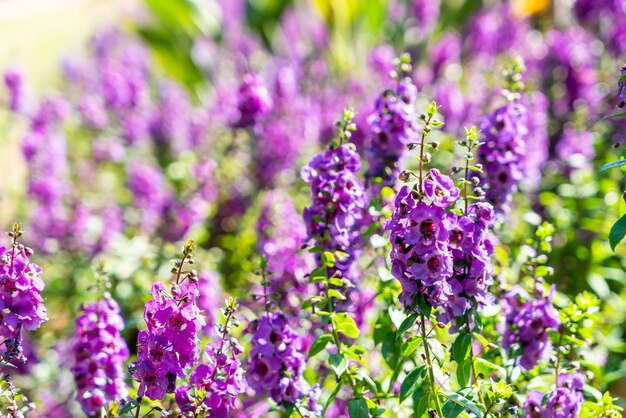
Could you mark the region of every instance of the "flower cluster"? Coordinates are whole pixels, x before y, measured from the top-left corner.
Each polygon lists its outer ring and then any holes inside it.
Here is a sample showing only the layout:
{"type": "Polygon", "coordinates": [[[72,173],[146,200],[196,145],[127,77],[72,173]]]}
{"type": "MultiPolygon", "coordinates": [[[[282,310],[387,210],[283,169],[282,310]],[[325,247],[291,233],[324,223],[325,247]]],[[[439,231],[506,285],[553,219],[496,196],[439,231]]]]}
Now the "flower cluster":
{"type": "Polygon", "coordinates": [[[361,166],[359,155],[352,144],[342,144],[336,148],[328,150],[312,159],[309,164],[302,169],[301,176],[304,181],[311,184],[312,205],[304,210],[304,218],[309,239],[316,241],[318,245],[329,251],[341,251],[347,255],[338,260],[335,266],[344,276],[354,279],[354,274],[350,270],[356,258],[356,254],[361,244],[360,223],[363,218],[368,199],[363,185],[357,176],[361,166]]]}
{"type": "Polygon", "coordinates": [[[29,262],[34,252],[29,248],[17,242],[22,233],[19,226],[15,224],[9,235],[11,239],[11,248],[0,247],[0,336],[3,340],[4,347],[0,357],[6,361],[16,361],[21,364],[26,363],[26,358],[23,354],[21,328],[31,331],[39,328],[42,323],[48,320],[47,313],[41,294],[44,287],[44,283],[41,277],[42,272],[39,265],[29,262]]]}
{"type": "Polygon", "coordinates": [[[277,304],[281,306],[288,306],[292,309],[298,310],[308,286],[305,276],[312,268],[312,260],[309,253],[299,254],[300,249],[306,239],[306,228],[289,195],[280,190],[272,190],[264,199],[257,227],[259,234],[259,251],[268,261],[268,268],[271,273],[269,280],[269,292],[278,296],[277,304]]]}
{"type": "Polygon", "coordinates": [[[402,286],[400,300],[406,308],[414,311],[419,304],[419,296],[423,296],[433,307],[444,307],[445,311],[440,320],[447,322],[464,315],[471,307],[491,304],[492,298],[488,288],[493,283],[491,257],[493,250],[493,238],[488,231],[494,220],[493,208],[488,203],[479,202],[468,206],[467,213],[460,215],[455,212],[446,212],[447,208],[452,208],[460,192],[451,179],[435,169],[431,169],[423,187],[425,195],[432,203],[426,203],[417,190],[404,186],[396,196],[393,214],[385,227],[390,231],[392,268],[392,273],[402,286]]]}
{"type": "Polygon", "coordinates": [[[547,296],[543,296],[543,290],[536,289],[537,296],[533,299],[521,286],[516,286],[504,294],[503,311],[505,318],[505,328],[503,334],[503,347],[508,350],[516,349],[516,352],[521,353],[519,363],[522,368],[529,370],[536,366],[541,361],[546,358],[552,350],[552,346],[549,340],[549,331],[557,329],[561,323],[557,313],[552,303],[556,290],[553,285],[547,296]]]}
{"type": "Polygon", "coordinates": [[[164,283],[158,282],[153,285],[152,292],[153,299],[145,304],[144,317],[148,328],[139,332],[138,339],[138,360],[130,365],[131,375],[140,382],[138,396],[143,397],[144,395],[153,400],[162,400],[166,393],[175,392],[177,377],[184,378],[187,370],[197,364],[199,353],[197,331],[206,324],[195,301],[199,297],[197,272],[192,270],[182,277],[182,270],[186,262],[190,261],[194,244],[191,240],[184,246],[182,262],[176,262],[173,272],[177,279],[169,291],[164,283]]]}
{"type": "Polygon", "coordinates": [[[222,296],[223,290],[220,282],[220,278],[218,274],[212,271],[204,270],[199,273],[198,288],[199,293],[198,304],[199,309],[205,313],[205,322],[204,331],[206,335],[212,335],[211,333],[218,322],[218,318],[214,313],[219,312],[219,308],[222,302],[222,296]]]}
{"type": "Polygon", "coordinates": [[[516,190],[519,182],[524,176],[523,163],[527,151],[526,140],[528,133],[528,116],[526,107],[520,102],[510,102],[501,106],[483,120],[481,130],[484,134],[484,144],[479,149],[479,158],[484,167],[486,179],[486,198],[494,207],[498,213],[503,213],[509,210],[513,194],[516,190]]]}
{"type": "Polygon", "coordinates": [[[76,340],[73,347],[74,363],[72,370],[78,393],[77,398],[87,416],[99,416],[101,410],[110,403],[125,398],[128,393],[125,381],[124,362],[128,359],[129,353],[126,343],[120,334],[124,327],[124,322],[120,314],[120,307],[110,294],[104,293],[102,300],[82,307],[81,314],[76,321],[76,340]]]}
{"type": "Polygon", "coordinates": [[[257,320],[250,324],[248,331],[252,336],[248,374],[247,380],[251,388],[255,390],[257,396],[269,392],[269,396],[278,404],[285,402],[293,404],[301,402],[311,391],[309,384],[303,379],[303,373],[306,366],[306,359],[304,341],[289,325],[286,318],[282,312],[265,312],[257,320]]]}
{"type": "Polygon", "coordinates": [[[223,313],[226,319],[224,324],[220,324],[218,328],[219,341],[214,345],[207,347],[207,353],[210,358],[208,364],[199,364],[192,374],[188,386],[181,386],[176,390],[175,397],[176,402],[185,416],[194,417],[198,415],[210,417],[222,417],[229,416],[229,412],[234,408],[237,396],[245,392],[247,386],[244,376],[244,371],[237,356],[243,353],[243,348],[235,338],[230,335],[230,328],[237,323],[235,312],[238,306],[234,299],[230,299],[223,313]]]}
{"type": "Polygon", "coordinates": [[[543,401],[545,397],[543,392],[539,391],[533,391],[529,393],[524,407],[526,414],[526,418],[576,418],[580,415],[581,406],[584,401],[584,397],[582,391],[584,384],[584,380],[582,375],[578,373],[563,373],[558,375],[557,380],[557,388],[548,395],[544,405],[543,401]]]}
{"type": "Polygon", "coordinates": [[[382,185],[391,186],[395,184],[407,150],[407,145],[415,140],[418,130],[416,124],[415,105],[417,89],[409,77],[403,77],[397,81],[392,90],[387,90],[376,100],[374,112],[368,117],[368,122],[371,133],[370,143],[366,150],[368,166],[367,179],[382,178],[382,185]]]}

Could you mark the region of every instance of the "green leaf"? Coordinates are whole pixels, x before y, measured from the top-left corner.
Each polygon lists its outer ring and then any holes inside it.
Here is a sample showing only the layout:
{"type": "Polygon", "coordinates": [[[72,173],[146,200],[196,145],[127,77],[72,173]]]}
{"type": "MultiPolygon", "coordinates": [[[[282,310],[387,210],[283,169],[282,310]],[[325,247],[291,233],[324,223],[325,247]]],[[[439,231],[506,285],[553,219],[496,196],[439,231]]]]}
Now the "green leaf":
{"type": "Polygon", "coordinates": [[[626,74],[625,74],[619,78],[618,81],[621,82],[626,82],[626,74]]]}
{"type": "Polygon", "coordinates": [[[134,409],[138,406],[138,404],[137,400],[131,400],[131,401],[124,405],[124,406],[119,412],[120,415],[125,413],[129,412],[134,409]]]}
{"type": "Polygon", "coordinates": [[[428,339],[427,342],[435,359],[440,366],[442,366],[444,362],[445,358],[445,352],[442,345],[441,344],[437,339],[428,339]]]}
{"type": "Polygon", "coordinates": [[[412,395],[416,388],[421,386],[426,376],[426,367],[422,365],[407,375],[401,385],[400,392],[400,398],[399,402],[401,403],[405,400],[412,395]]]}
{"type": "Polygon", "coordinates": [[[452,353],[455,361],[460,364],[461,363],[470,356],[470,352],[472,343],[472,338],[471,334],[462,333],[457,336],[452,346],[452,353]]]}
{"type": "MultiPolygon", "coordinates": [[[[466,409],[472,412],[478,417],[482,417],[483,413],[479,407],[472,401],[459,393],[443,391],[444,395],[449,399],[449,401],[463,408],[462,410],[466,409]]],[[[448,418],[448,415],[444,414],[445,417],[448,418]]]]}
{"type": "Polygon", "coordinates": [[[496,371],[503,377],[505,378],[507,374],[505,369],[501,366],[493,363],[480,357],[476,357],[475,360],[479,364],[496,371]]]}
{"type": "Polygon", "coordinates": [[[348,363],[346,358],[341,354],[334,354],[329,357],[329,363],[331,367],[339,379],[343,374],[347,368],[348,363]]]}
{"type": "Polygon", "coordinates": [[[467,387],[470,381],[471,375],[471,363],[468,359],[459,363],[458,362],[458,367],[456,373],[457,380],[461,388],[467,387]]]}
{"type": "Polygon", "coordinates": [[[350,399],[348,406],[349,418],[369,418],[369,413],[367,403],[363,398],[358,399],[350,399]]]}
{"type": "Polygon", "coordinates": [[[417,336],[413,336],[403,342],[401,350],[402,351],[402,355],[404,358],[408,358],[412,356],[412,355],[416,350],[419,346],[421,344],[422,338],[417,336]]]}
{"type": "Polygon", "coordinates": [[[309,351],[309,357],[312,357],[324,350],[327,345],[332,339],[333,338],[331,334],[324,334],[319,337],[312,345],[309,351]]]}
{"type": "Polygon", "coordinates": [[[345,313],[336,313],[332,318],[336,330],[350,338],[356,338],[359,336],[360,332],[353,318],[345,313]]]}
{"type": "Polygon", "coordinates": [[[329,252],[325,251],[327,252],[322,253],[322,261],[323,265],[327,267],[331,267],[331,268],[335,266],[335,256],[333,253],[329,252]]]}
{"type": "MultiPolygon", "coordinates": [[[[414,407],[414,411],[413,416],[417,418],[422,418],[426,413],[429,407],[430,401],[430,393],[426,392],[422,392],[421,396],[414,396],[413,399],[414,407]]],[[[418,394],[417,390],[414,394],[418,394]]]]}
{"type": "Polygon", "coordinates": [[[427,302],[423,294],[420,294],[416,297],[417,305],[422,313],[427,317],[431,316],[430,315],[432,310],[432,306],[427,302]]]}
{"type": "Polygon", "coordinates": [[[398,365],[400,358],[400,345],[398,341],[395,337],[395,333],[388,333],[383,340],[382,347],[381,351],[384,359],[391,369],[395,369],[398,365]]]}
{"type": "Polygon", "coordinates": [[[418,317],[418,315],[417,314],[413,314],[404,319],[404,320],[400,325],[398,329],[396,334],[399,339],[408,329],[409,329],[413,326],[416,321],[418,317]]]}
{"type": "Polygon", "coordinates": [[[612,249],[614,251],[616,247],[622,240],[626,234],[626,213],[613,225],[610,231],[609,236],[609,242],[612,249]]]}
{"type": "Polygon", "coordinates": [[[612,168],[619,167],[625,165],[626,165],[626,159],[621,159],[616,161],[615,161],[605,164],[600,168],[598,172],[602,173],[612,168]]]}
{"type": "Polygon", "coordinates": [[[337,290],[335,289],[329,289],[328,292],[328,297],[331,298],[335,298],[341,300],[346,300],[346,297],[337,290]]]}

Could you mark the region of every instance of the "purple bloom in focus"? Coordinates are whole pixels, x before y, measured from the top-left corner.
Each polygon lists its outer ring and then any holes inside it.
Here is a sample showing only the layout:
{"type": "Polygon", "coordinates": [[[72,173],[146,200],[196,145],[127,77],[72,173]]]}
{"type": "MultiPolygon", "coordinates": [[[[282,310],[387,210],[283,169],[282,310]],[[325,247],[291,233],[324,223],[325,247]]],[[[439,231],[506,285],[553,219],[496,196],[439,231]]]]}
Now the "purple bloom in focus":
{"type": "Polygon", "coordinates": [[[124,327],[124,322],[120,314],[120,309],[118,303],[106,292],[101,301],[82,307],[81,314],[76,321],[76,340],[73,347],[74,357],[74,364],[72,371],[78,392],[77,398],[87,416],[99,416],[101,411],[111,403],[127,397],[128,393],[125,380],[124,362],[128,359],[129,353],[126,343],[120,334],[124,327]]]}
{"type": "Polygon", "coordinates": [[[278,404],[285,402],[293,404],[302,401],[311,391],[310,385],[304,380],[303,373],[306,366],[306,357],[303,339],[288,325],[286,317],[280,312],[265,312],[255,321],[249,327],[252,338],[247,380],[251,388],[255,390],[257,396],[269,392],[269,396],[278,404]]]}
{"type": "Polygon", "coordinates": [[[503,347],[508,350],[519,349],[521,353],[519,361],[520,366],[527,370],[534,368],[537,364],[548,356],[552,349],[549,339],[549,331],[557,329],[561,324],[557,312],[552,303],[556,291],[553,284],[548,295],[544,296],[540,294],[535,298],[531,298],[529,294],[520,286],[516,286],[505,294],[503,302],[503,311],[506,322],[503,337],[503,347]]]}
{"type": "Polygon", "coordinates": [[[484,119],[480,126],[484,136],[484,143],[478,150],[478,157],[484,168],[486,199],[495,207],[497,212],[502,213],[509,210],[513,193],[517,190],[518,184],[524,177],[524,160],[527,152],[528,122],[527,108],[522,103],[510,102],[498,108],[484,119]]]}
{"type": "Polygon", "coordinates": [[[454,181],[449,177],[440,173],[437,169],[430,169],[429,176],[424,182],[424,191],[427,197],[432,200],[433,204],[440,207],[445,208],[455,203],[459,196],[460,190],[454,185],[454,181]]]}
{"type": "Polygon", "coordinates": [[[360,158],[352,144],[344,144],[335,149],[329,150],[314,157],[307,166],[302,169],[301,175],[303,180],[311,185],[312,205],[304,210],[304,218],[309,238],[328,251],[342,251],[348,255],[342,259],[338,259],[335,268],[352,280],[356,280],[355,273],[350,271],[355,260],[361,244],[361,238],[360,227],[368,201],[364,186],[358,178],[357,174],[361,166],[360,158]]]}
{"type": "Polygon", "coordinates": [[[197,285],[197,277],[190,273],[185,283],[172,285],[171,295],[164,284],[159,282],[154,284],[152,291],[153,299],[147,302],[145,306],[144,317],[148,328],[139,332],[137,361],[129,366],[133,378],[140,382],[138,396],[145,396],[154,400],[161,400],[168,393],[173,393],[176,388],[176,377],[184,378],[187,370],[197,364],[199,353],[197,331],[204,326],[205,322],[196,303],[199,293],[197,285]]]}
{"type": "Polygon", "coordinates": [[[44,283],[41,277],[42,272],[38,265],[31,263],[29,259],[34,253],[31,249],[20,244],[16,244],[10,248],[0,247],[0,336],[3,340],[1,355],[3,359],[10,362],[15,361],[24,364],[27,358],[23,355],[21,330],[32,331],[38,329],[42,323],[48,320],[47,313],[41,294],[44,287],[44,283]]]}

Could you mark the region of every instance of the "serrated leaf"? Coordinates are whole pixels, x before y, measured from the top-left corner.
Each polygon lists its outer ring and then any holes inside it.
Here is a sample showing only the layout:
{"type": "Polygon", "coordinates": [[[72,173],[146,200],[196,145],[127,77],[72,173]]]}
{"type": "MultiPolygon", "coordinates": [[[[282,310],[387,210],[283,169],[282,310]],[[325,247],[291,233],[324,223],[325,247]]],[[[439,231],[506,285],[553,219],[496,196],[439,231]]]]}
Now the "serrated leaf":
{"type": "Polygon", "coordinates": [[[612,249],[614,251],[616,247],[623,239],[626,234],[626,213],[612,226],[609,235],[609,242],[612,249]]]}
{"type": "Polygon", "coordinates": [[[338,378],[340,378],[346,370],[348,363],[346,358],[341,354],[334,354],[329,357],[329,363],[331,367],[335,373],[338,378]]]}
{"type": "Polygon", "coordinates": [[[598,172],[602,173],[610,169],[626,165],[626,159],[621,159],[616,161],[615,161],[605,164],[600,168],[598,172]]]}
{"type": "Polygon", "coordinates": [[[359,336],[360,332],[353,318],[344,312],[335,314],[332,318],[334,325],[335,329],[339,332],[345,335],[350,338],[356,338],[359,336]]]}
{"type": "Polygon", "coordinates": [[[333,338],[331,334],[324,334],[319,337],[311,346],[308,356],[312,357],[319,353],[325,349],[327,345],[332,339],[333,338]]]}
{"type": "Polygon", "coordinates": [[[369,418],[369,413],[367,403],[363,398],[358,399],[350,399],[348,406],[349,418],[369,418]]]}
{"type": "Polygon", "coordinates": [[[414,370],[406,376],[401,385],[400,392],[400,398],[399,402],[401,403],[414,393],[417,387],[421,386],[426,376],[426,367],[423,365],[418,368],[414,370]]]}

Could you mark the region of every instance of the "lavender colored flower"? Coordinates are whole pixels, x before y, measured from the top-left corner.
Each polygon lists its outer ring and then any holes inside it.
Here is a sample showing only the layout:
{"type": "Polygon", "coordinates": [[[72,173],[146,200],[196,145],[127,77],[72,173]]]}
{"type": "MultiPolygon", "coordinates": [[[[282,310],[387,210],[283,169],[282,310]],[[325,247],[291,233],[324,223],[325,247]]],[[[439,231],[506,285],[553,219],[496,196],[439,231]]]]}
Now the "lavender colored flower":
{"type": "Polygon", "coordinates": [[[130,366],[132,377],[140,382],[138,396],[145,396],[154,400],[161,400],[168,393],[173,393],[176,388],[176,377],[185,378],[187,370],[197,364],[199,353],[197,331],[204,326],[205,322],[196,303],[199,293],[197,286],[197,277],[193,272],[188,274],[186,283],[172,285],[171,295],[164,284],[160,282],[154,284],[152,291],[153,300],[146,303],[144,317],[148,328],[139,332],[138,339],[138,360],[130,366]]]}
{"type": "Polygon", "coordinates": [[[190,132],[191,124],[190,114],[191,112],[189,98],[183,88],[171,82],[160,85],[159,99],[150,121],[150,131],[153,139],[158,146],[163,147],[167,147],[176,153],[179,153],[188,149],[192,145],[190,132]]]}
{"type": "Polygon", "coordinates": [[[548,132],[548,108],[549,104],[546,96],[539,92],[534,92],[524,97],[528,112],[528,133],[525,139],[526,145],[526,152],[522,164],[524,175],[522,182],[523,188],[528,191],[535,191],[539,187],[542,177],[542,172],[549,155],[550,142],[548,132]]]}
{"type": "Polygon", "coordinates": [[[11,68],[6,70],[3,77],[4,83],[9,93],[9,98],[8,109],[14,112],[20,112],[24,110],[24,89],[22,75],[18,70],[11,68]]]}
{"type": "Polygon", "coordinates": [[[230,328],[236,319],[234,315],[238,305],[232,298],[223,312],[226,319],[225,325],[219,324],[216,328],[219,339],[215,344],[207,346],[206,352],[209,357],[208,364],[199,364],[191,375],[188,386],[181,386],[176,390],[175,399],[185,416],[195,417],[199,415],[210,417],[227,417],[235,406],[235,401],[240,394],[244,393],[247,387],[244,371],[237,356],[243,353],[243,348],[235,338],[230,335],[230,328]]]}
{"type": "MultiPolygon", "coordinates": [[[[454,203],[454,195],[458,196],[458,189],[442,200],[438,192],[430,193],[437,199],[429,204],[422,199],[417,191],[404,186],[397,194],[391,219],[386,223],[386,229],[390,231],[392,274],[401,284],[402,292],[399,298],[407,310],[415,311],[421,298],[434,307],[444,307],[444,312],[439,320],[450,323],[454,318],[463,317],[469,309],[490,305],[494,300],[488,288],[493,283],[491,259],[494,239],[488,231],[494,220],[493,208],[488,203],[476,203],[469,206],[467,213],[461,216],[453,212],[446,213],[445,208],[454,203]]],[[[428,189],[437,191],[434,183],[448,185],[448,192],[455,189],[450,179],[436,171],[432,174],[435,179],[428,189]]]]}
{"type": "Polygon", "coordinates": [[[104,103],[100,97],[93,95],[85,95],[80,101],[78,105],[78,109],[85,123],[90,127],[101,130],[107,126],[109,119],[104,103]]]}
{"type": "Polygon", "coordinates": [[[388,44],[384,44],[372,49],[368,55],[368,64],[372,70],[382,78],[384,79],[388,77],[391,72],[395,69],[393,63],[396,56],[395,52],[392,46],[388,44]]]}
{"type": "Polygon", "coordinates": [[[198,307],[204,312],[206,316],[205,320],[206,324],[204,328],[205,334],[210,334],[217,322],[216,312],[218,312],[223,299],[222,296],[223,289],[220,283],[219,276],[214,272],[205,270],[199,273],[198,289],[199,291],[198,307]]]}
{"type": "Polygon", "coordinates": [[[481,124],[481,129],[484,134],[484,143],[478,150],[478,158],[484,167],[486,199],[495,207],[497,212],[502,213],[509,210],[513,193],[517,190],[518,184],[524,177],[523,165],[527,150],[528,122],[527,108],[520,102],[510,102],[501,106],[485,118],[481,124]]]}
{"type": "Polygon", "coordinates": [[[282,312],[265,312],[259,318],[251,324],[248,330],[252,337],[247,379],[251,388],[255,390],[257,396],[267,393],[278,405],[284,402],[293,404],[301,402],[311,389],[303,377],[303,373],[306,366],[306,358],[303,340],[287,323],[287,319],[282,312]]]}
{"type": "Polygon", "coordinates": [[[417,25],[420,31],[428,34],[432,32],[438,20],[440,11],[440,0],[413,0],[412,5],[413,17],[417,20],[417,25]]]}
{"type": "Polygon", "coordinates": [[[519,359],[520,366],[527,370],[534,368],[537,364],[548,356],[552,349],[549,339],[549,331],[557,329],[561,323],[552,302],[555,296],[556,288],[552,286],[547,296],[543,296],[542,290],[536,290],[534,299],[521,286],[516,286],[506,293],[503,302],[503,312],[506,320],[503,336],[503,348],[510,350],[518,350],[521,355],[519,359]]]}
{"type": "Polygon", "coordinates": [[[238,120],[235,125],[238,127],[245,128],[253,126],[262,118],[268,114],[272,110],[273,102],[271,95],[263,83],[259,75],[253,73],[249,73],[244,76],[238,91],[238,107],[240,115],[238,120]]]}
{"type": "Polygon", "coordinates": [[[87,416],[99,416],[101,411],[111,403],[127,397],[128,393],[125,381],[124,363],[128,359],[129,353],[126,343],[120,334],[124,327],[124,322],[120,314],[119,304],[106,292],[101,301],[82,307],[80,316],[76,319],[76,340],[73,347],[74,361],[72,371],[78,392],[77,398],[87,416]]]}
{"type": "Polygon", "coordinates": [[[429,176],[424,182],[424,191],[426,196],[431,199],[434,205],[440,207],[445,208],[453,204],[459,198],[460,190],[454,185],[454,181],[449,177],[440,173],[437,169],[430,169],[429,176]]]}
{"type": "Polygon", "coordinates": [[[573,124],[567,123],[564,127],[560,138],[556,146],[556,154],[562,161],[566,163],[569,169],[582,168],[586,167],[589,168],[595,156],[594,141],[594,137],[593,132],[584,130],[580,131],[575,128],[573,124]]]}
{"type": "Polygon", "coordinates": [[[557,379],[557,388],[548,395],[545,405],[541,404],[544,397],[543,392],[537,391],[530,392],[525,403],[524,408],[526,414],[524,418],[578,418],[581,410],[581,406],[584,401],[584,397],[582,390],[584,384],[584,380],[582,375],[578,373],[560,373],[557,379]]]}
{"type": "MultiPolygon", "coordinates": [[[[619,108],[624,107],[626,103],[626,81],[618,81],[618,86],[617,95],[620,101],[618,105],[619,108]]],[[[623,65],[620,70],[620,78],[626,76],[626,65],[623,65]]]]}
{"type": "Polygon", "coordinates": [[[416,99],[417,89],[410,79],[405,78],[397,82],[393,90],[387,90],[376,100],[375,109],[368,119],[371,135],[369,145],[366,150],[368,166],[367,179],[381,178],[383,185],[392,186],[395,182],[406,154],[408,144],[416,140],[418,129],[416,125],[417,120],[414,108],[416,99]]]}
{"type": "Polygon", "coordinates": [[[296,313],[299,309],[304,297],[307,293],[308,281],[305,277],[312,269],[313,262],[311,254],[307,252],[299,254],[301,248],[307,237],[307,231],[301,217],[297,212],[293,202],[288,194],[280,190],[273,190],[265,197],[257,226],[259,234],[259,251],[268,259],[268,268],[271,273],[269,280],[268,292],[278,295],[278,306],[288,307],[296,313]]]}
{"type": "Polygon", "coordinates": [[[304,218],[307,229],[308,238],[314,241],[328,251],[342,251],[348,255],[338,260],[334,267],[344,275],[354,280],[354,273],[349,273],[361,244],[360,223],[363,218],[368,202],[367,196],[363,185],[357,177],[357,173],[361,167],[360,158],[352,144],[344,144],[314,157],[309,164],[302,169],[301,175],[303,180],[311,185],[312,205],[304,210],[304,218]]]}
{"type": "Polygon", "coordinates": [[[42,272],[38,265],[30,262],[33,253],[31,249],[17,242],[17,238],[20,234],[18,226],[13,228],[12,244],[10,248],[0,247],[0,335],[4,340],[3,345],[4,349],[1,353],[5,361],[16,361],[20,363],[25,363],[27,358],[23,355],[21,330],[31,331],[39,328],[42,323],[48,320],[47,313],[41,294],[44,287],[44,283],[41,277],[42,272]]]}
{"type": "Polygon", "coordinates": [[[134,206],[142,211],[141,226],[144,231],[151,231],[157,226],[164,210],[171,200],[170,195],[166,188],[165,180],[161,171],[158,167],[138,162],[133,162],[127,167],[128,175],[128,187],[133,195],[134,201],[134,206]]]}

